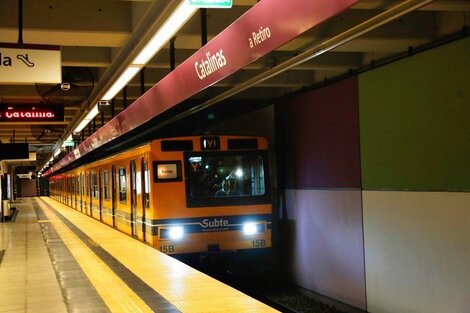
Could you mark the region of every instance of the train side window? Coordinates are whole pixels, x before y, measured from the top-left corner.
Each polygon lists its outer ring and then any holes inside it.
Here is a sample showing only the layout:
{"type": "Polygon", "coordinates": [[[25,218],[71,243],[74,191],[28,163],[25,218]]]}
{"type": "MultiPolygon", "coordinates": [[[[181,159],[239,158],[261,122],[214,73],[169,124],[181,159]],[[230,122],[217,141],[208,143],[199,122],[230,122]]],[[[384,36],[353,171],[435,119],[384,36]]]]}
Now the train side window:
{"type": "Polygon", "coordinates": [[[122,168],[119,168],[119,198],[120,202],[125,203],[127,202],[127,194],[126,175],[126,170],[124,167],[120,167],[122,168]]]}
{"type": "Polygon", "coordinates": [[[105,200],[109,200],[110,199],[109,188],[109,172],[108,170],[104,170],[103,172],[104,188],[104,196],[105,200]]]}
{"type": "Polygon", "coordinates": [[[150,206],[150,194],[149,196],[150,180],[149,173],[148,164],[147,162],[143,162],[143,178],[144,194],[143,192],[144,198],[144,204],[145,208],[149,208],[150,206]]]}
{"type": "Polygon", "coordinates": [[[98,198],[98,187],[97,174],[96,172],[92,172],[91,176],[91,180],[92,188],[93,198],[98,198]]]}

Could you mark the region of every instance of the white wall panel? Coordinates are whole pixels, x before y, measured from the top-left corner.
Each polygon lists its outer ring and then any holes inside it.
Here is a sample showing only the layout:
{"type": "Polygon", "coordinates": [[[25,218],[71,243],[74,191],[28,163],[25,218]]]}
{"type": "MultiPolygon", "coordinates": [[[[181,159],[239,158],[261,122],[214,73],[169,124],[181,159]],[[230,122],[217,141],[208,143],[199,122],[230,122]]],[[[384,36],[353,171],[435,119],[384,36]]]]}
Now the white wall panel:
{"type": "Polygon", "coordinates": [[[470,193],[444,192],[403,192],[381,191],[363,191],[364,232],[366,276],[368,311],[375,313],[394,313],[398,312],[415,313],[457,313],[470,312],[470,193]]]}
{"type": "Polygon", "coordinates": [[[365,290],[361,205],[361,190],[286,190],[286,203],[290,228],[287,232],[283,234],[283,239],[287,239],[288,247],[283,253],[289,253],[289,267],[291,277],[294,283],[304,288],[340,301],[361,309],[365,309],[365,290]]]}

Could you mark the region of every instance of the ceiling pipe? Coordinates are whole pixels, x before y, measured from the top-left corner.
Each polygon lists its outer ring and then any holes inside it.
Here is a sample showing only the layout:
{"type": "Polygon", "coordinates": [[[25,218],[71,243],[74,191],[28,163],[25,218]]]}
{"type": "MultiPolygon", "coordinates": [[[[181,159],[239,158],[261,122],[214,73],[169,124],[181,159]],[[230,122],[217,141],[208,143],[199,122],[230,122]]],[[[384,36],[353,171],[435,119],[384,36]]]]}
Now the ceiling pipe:
{"type": "Polygon", "coordinates": [[[175,60],[175,56],[176,52],[175,47],[175,43],[176,37],[174,37],[170,39],[170,71],[173,71],[175,68],[176,63],[175,60]]]}
{"type": "Polygon", "coordinates": [[[205,46],[207,43],[208,38],[207,33],[207,9],[201,7],[200,12],[201,31],[201,46],[205,46]]]}
{"type": "Polygon", "coordinates": [[[186,117],[208,108],[241,92],[273,77],[320,55],[338,47],[367,33],[391,21],[420,8],[434,1],[435,0],[408,0],[403,2],[344,32],[321,43],[315,45],[309,49],[283,63],[280,64],[242,83],[237,86],[210,99],[202,103],[159,124],[156,128],[161,128],[186,117]]]}
{"type": "Polygon", "coordinates": [[[23,44],[23,0],[19,0],[18,3],[18,44],[23,44]]]}

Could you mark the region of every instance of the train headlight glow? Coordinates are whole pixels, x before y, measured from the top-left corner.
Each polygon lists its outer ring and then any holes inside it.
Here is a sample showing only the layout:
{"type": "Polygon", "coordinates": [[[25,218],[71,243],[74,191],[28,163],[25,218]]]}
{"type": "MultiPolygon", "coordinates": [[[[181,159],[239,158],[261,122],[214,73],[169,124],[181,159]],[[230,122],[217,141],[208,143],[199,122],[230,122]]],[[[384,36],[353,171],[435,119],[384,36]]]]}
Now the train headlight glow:
{"type": "Polygon", "coordinates": [[[179,226],[177,226],[169,228],[169,235],[170,239],[177,240],[182,239],[184,236],[184,231],[183,227],[179,226]]]}
{"type": "Polygon", "coordinates": [[[252,235],[257,233],[257,227],[256,223],[244,223],[243,226],[243,233],[246,235],[252,235]]]}

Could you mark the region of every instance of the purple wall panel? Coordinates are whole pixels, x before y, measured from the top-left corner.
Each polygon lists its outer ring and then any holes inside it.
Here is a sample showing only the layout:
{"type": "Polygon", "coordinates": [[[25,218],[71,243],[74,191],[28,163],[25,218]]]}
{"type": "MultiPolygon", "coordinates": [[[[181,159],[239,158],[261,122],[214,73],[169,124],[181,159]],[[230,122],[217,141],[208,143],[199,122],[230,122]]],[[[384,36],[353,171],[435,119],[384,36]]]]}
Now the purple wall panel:
{"type": "Polygon", "coordinates": [[[283,180],[287,189],[344,188],[361,188],[360,169],[359,129],[358,114],[358,97],[357,78],[354,77],[329,86],[300,95],[289,100],[289,102],[278,106],[278,137],[282,143],[279,147],[284,147],[280,156],[283,161],[284,175],[283,180]]]}

